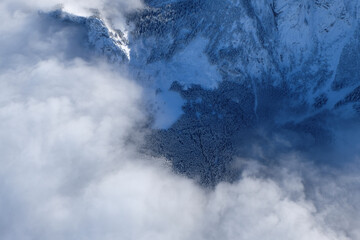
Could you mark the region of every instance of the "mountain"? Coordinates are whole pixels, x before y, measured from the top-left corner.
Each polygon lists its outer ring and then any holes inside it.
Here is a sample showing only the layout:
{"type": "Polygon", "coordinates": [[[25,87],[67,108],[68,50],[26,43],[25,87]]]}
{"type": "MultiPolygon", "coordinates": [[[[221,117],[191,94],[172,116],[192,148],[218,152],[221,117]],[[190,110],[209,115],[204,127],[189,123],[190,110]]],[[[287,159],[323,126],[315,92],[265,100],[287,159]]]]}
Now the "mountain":
{"type": "Polygon", "coordinates": [[[48,14],[52,17],[62,22],[69,23],[76,25],[80,27],[85,27],[87,31],[88,43],[93,50],[99,55],[103,55],[107,57],[108,60],[114,63],[120,63],[129,62],[130,58],[130,50],[128,46],[128,42],[126,37],[122,31],[114,29],[105,20],[100,17],[99,13],[95,13],[93,16],[87,17],[77,16],[70,13],[65,12],[59,9],[48,14]]]}
{"type": "Polygon", "coordinates": [[[254,156],[269,161],[277,153],[295,149],[306,152],[330,146],[333,139],[332,123],[334,119],[358,119],[360,112],[360,2],[351,0],[225,0],[174,0],[170,1],[147,0],[145,8],[127,15],[129,30],[115,30],[109,20],[102,19],[98,13],[90,17],[78,17],[60,10],[50,13],[54,18],[87,27],[89,45],[94,51],[107,57],[111,62],[126,65],[135,79],[152,90],[153,114],[153,130],[149,137],[146,149],[155,155],[164,156],[171,160],[175,171],[197,179],[201,184],[212,185],[223,180],[232,181],[238,178],[240,167],[233,157],[250,158],[254,156]],[[282,143],[272,148],[274,140],[282,143]]]}

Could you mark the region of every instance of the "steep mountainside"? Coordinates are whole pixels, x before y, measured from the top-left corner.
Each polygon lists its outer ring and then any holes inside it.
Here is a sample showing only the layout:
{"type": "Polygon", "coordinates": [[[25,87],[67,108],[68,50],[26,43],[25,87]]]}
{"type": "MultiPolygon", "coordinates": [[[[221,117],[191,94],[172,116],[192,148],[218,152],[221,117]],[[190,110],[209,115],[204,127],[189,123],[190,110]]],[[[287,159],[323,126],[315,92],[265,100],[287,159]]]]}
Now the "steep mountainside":
{"type": "Polygon", "coordinates": [[[169,1],[147,0],[145,9],[132,13],[127,16],[130,31],[114,30],[109,23],[97,15],[88,18],[78,17],[59,11],[50,14],[63,21],[68,21],[85,26],[88,30],[88,41],[94,50],[104,55],[113,62],[127,65],[134,77],[153,93],[152,101],[155,105],[154,110],[153,134],[149,138],[148,148],[153,154],[165,156],[172,161],[175,170],[195,178],[204,184],[213,184],[221,180],[235,180],[239,172],[233,156],[250,157],[256,154],[270,160],[274,150],[270,147],[260,154],[254,143],[270,143],[280,135],[284,142],[282,151],[292,148],[308,151],[314,148],[328,146],[332,141],[331,118],[358,119],[360,112],[360,47],[359,2],[351,0],[225,0],[175,0],[169,1]]]}

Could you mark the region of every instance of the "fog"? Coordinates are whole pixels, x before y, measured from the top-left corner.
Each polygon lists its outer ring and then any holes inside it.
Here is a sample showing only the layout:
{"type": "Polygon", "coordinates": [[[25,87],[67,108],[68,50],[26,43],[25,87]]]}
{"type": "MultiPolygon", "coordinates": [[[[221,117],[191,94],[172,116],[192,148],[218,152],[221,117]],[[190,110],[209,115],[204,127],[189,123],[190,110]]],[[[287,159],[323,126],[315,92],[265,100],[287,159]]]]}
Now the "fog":
{"type": "MultiPolygon", "coordinates": [[[[101,58],[93,56],[80,42],[84,34],[68,26],[51,26],[37,13],[53,8],[57,1],[5,1],[0,2],[0,128],[0,239],[8,240],[43,239],[175,239],[246,239],[250,240],[267,239],[305,239],[360,239],[360,184],[356,154],[349,154],[350,167],[337,170],[311,164],[295,152],[281,157],[275,166],[266,166],[255,159],[237,159],[238,164],[245,169],[240,180],[234,183],[220,183],[213,189],[205,189],[192,180],[174,173],[168,160],[149,156],[139,151],[146,131],[147,118],[144,101],[146,90],[129,77],[125,67],[111,65],[101,58]]],[[[120,14],[114,6],[121,6],[126,11],[141,7],[141,1],[105,1],[65,1],[64,8],[73,13],[86,15],[89,8],[100,8],[105,15],[120,14]]]]}

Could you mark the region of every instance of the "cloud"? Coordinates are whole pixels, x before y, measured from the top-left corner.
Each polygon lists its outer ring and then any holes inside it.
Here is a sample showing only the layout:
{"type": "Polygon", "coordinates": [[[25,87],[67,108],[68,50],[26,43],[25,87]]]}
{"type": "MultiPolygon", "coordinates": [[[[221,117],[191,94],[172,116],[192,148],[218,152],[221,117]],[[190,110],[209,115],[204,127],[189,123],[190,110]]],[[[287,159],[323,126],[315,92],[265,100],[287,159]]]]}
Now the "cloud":
{"type": "MultiPolygon", "coordinates": [[[[358,188],[358,178],[345,172],[335,173],[327,178],[312,166],[303,166],[294,160],[271,169],[272,174],[264,175],[262,165],[248,161],[242,179],[234,183],[222,183],[212,190],[202,188],[191,180],[173,173],[167,161],[144,155],[137,150],[142,141],[142,129],[147,117],[143,108],[144,90],[135,82],[127,77],[126,69],[112,66],[81,49],[82,33],[70,26],[49,25],[34,13],[35,9],[42,9],[53,4],[48,1],[36,1],[31,4],[20,1],[5,1],[0,4],[1,22],[0,51],[2,58],[0,63],[0,238],[5,240],[42,239],[180,239],[295,239],[360,239],[358,218],[357,214],[359,195],[348,193],[358,188]],[[309,194],[306,181],[312,181],[315,187],[309,194]],[[300,175],[298,171],[309,172],[307,176],[300,175]],[[26,7],[34,11],[26,12],[26,7]],[[340,225],[335,223],[345,219],[340,225]],[[289,162],[295,162],[292,167],[289,162]]],[[[90,7],[105,6],[106,1],[81,1],[75,4],[86,4],[90,7]]]]}
{"type": "Polygon", "coordinates": [[[6,0],[2,1],[1,5],[6,8],[9,13],[13,13],[22,10],[33,11],[40,10],[44,10],[44,11],[53,9],[54,7],[61,6],[67,11],[74,14],[86,16],[91,14],[91,9],[96,9],[102,11],[105,15],[107,12],[111,12],[115,13],[115,11],[120,12],[130,11],[136,9],[142,8],[144,3],[140,0],[133,0],[129,1],[125,0],[117,0],[113,1],[107,0],[80,0],[76,1],[70,0],[36,0],[31,2],[22,0],[6,0]]]}
{"type": "Polygon", "coordinates": [[[111,19],[111,24],[116,28],[122,29],[126,27],[123,15],[129,12],[140,9],[144,7],[142,0],[130,0],[132,1],[124,0],[79,0],[75,1],[71,0],[36,0],[32,1],[16,0],[3,0],[0,4],[0,10],[2,14],[0,17],[1,22],[0,25],[0,29],[4,34],[7,31],[12,31],[21,29],[27,31],[19,25],[28,23],[24,19],[30,14],[35,14],[39,11],[47,12],[60,7],[65,11],[72,14],[80,16],[89,16],[94,14],[94,10],[98,10],[105,19],[111,19]]]}

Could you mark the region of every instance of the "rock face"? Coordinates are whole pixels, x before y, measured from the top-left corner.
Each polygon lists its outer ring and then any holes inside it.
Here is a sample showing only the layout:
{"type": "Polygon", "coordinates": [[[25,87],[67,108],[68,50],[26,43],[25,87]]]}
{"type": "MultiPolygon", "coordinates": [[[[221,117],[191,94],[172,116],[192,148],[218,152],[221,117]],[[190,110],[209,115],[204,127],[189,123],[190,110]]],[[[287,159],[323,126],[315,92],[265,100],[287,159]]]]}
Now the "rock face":
{"type": "MultiPolygon", "coordinates": [[[[221,75],[221,81],[227,80],[245,83],[256,92],[256,85],[269,84],[276,86],[286,84],[303,100],[309,103],[314,103],[317,97],[328,92],[338,91],[345,87],[339,83],[352,80],[340,71],[351,74],[359,68],[358,53],[359,36],[356,32],[358,27],[358,2],[342,0],[330,1],[283,1],[279,0],[271,1],[258,0],[252,1],[216,1],[173,1],[169,4],[158,1],[148,1],[149,5],[153,7],[132,16],[131,20],[137,24],[134,33],[135,39],[141,39],[147,52],[146,63],[152,63],[173,58],[189,45],[195,38],[204,37],[206,41],[203,52],[221,75]]],[[[323,105],[329,109],[335,105],[323,105]]]]}
{"type": "Polygon", "coordinates": [[[247,157],[258,156],[265,159],[271,159],[275,151],[271,146],[273,141],[282,142],[281,151],[294,148],[301,150],[331,144],[332,134],[329,119],[337,118],[358,119],[360,110],[360,6],[360,2],[351,0],[199,0],[147,0],[145,9],[127,15],[127,21],[133,27],[127,40],[122,32],[113,29],[103,20],[96,16],[85,18],[59,12],[51,13],[59,19],[85,25],[88,30],[89,42],[94,49],[114,62],[126,63],[136,79],[154,89],[156,108],[165,115],[176,115],[175,120],[165,126],[154,124],[157,128],[149,138],[149,147],[153,154],[164,156],[171,160],[176,171],[197,179],[203,184],[212,185],[223,180],[232,181],[238,177],[238,168],[233,156],[247,157]],[[258,151],[257,145],[269,146],[258,151]],[[173,100],[181,97],[181,101],[173,100]]]}

